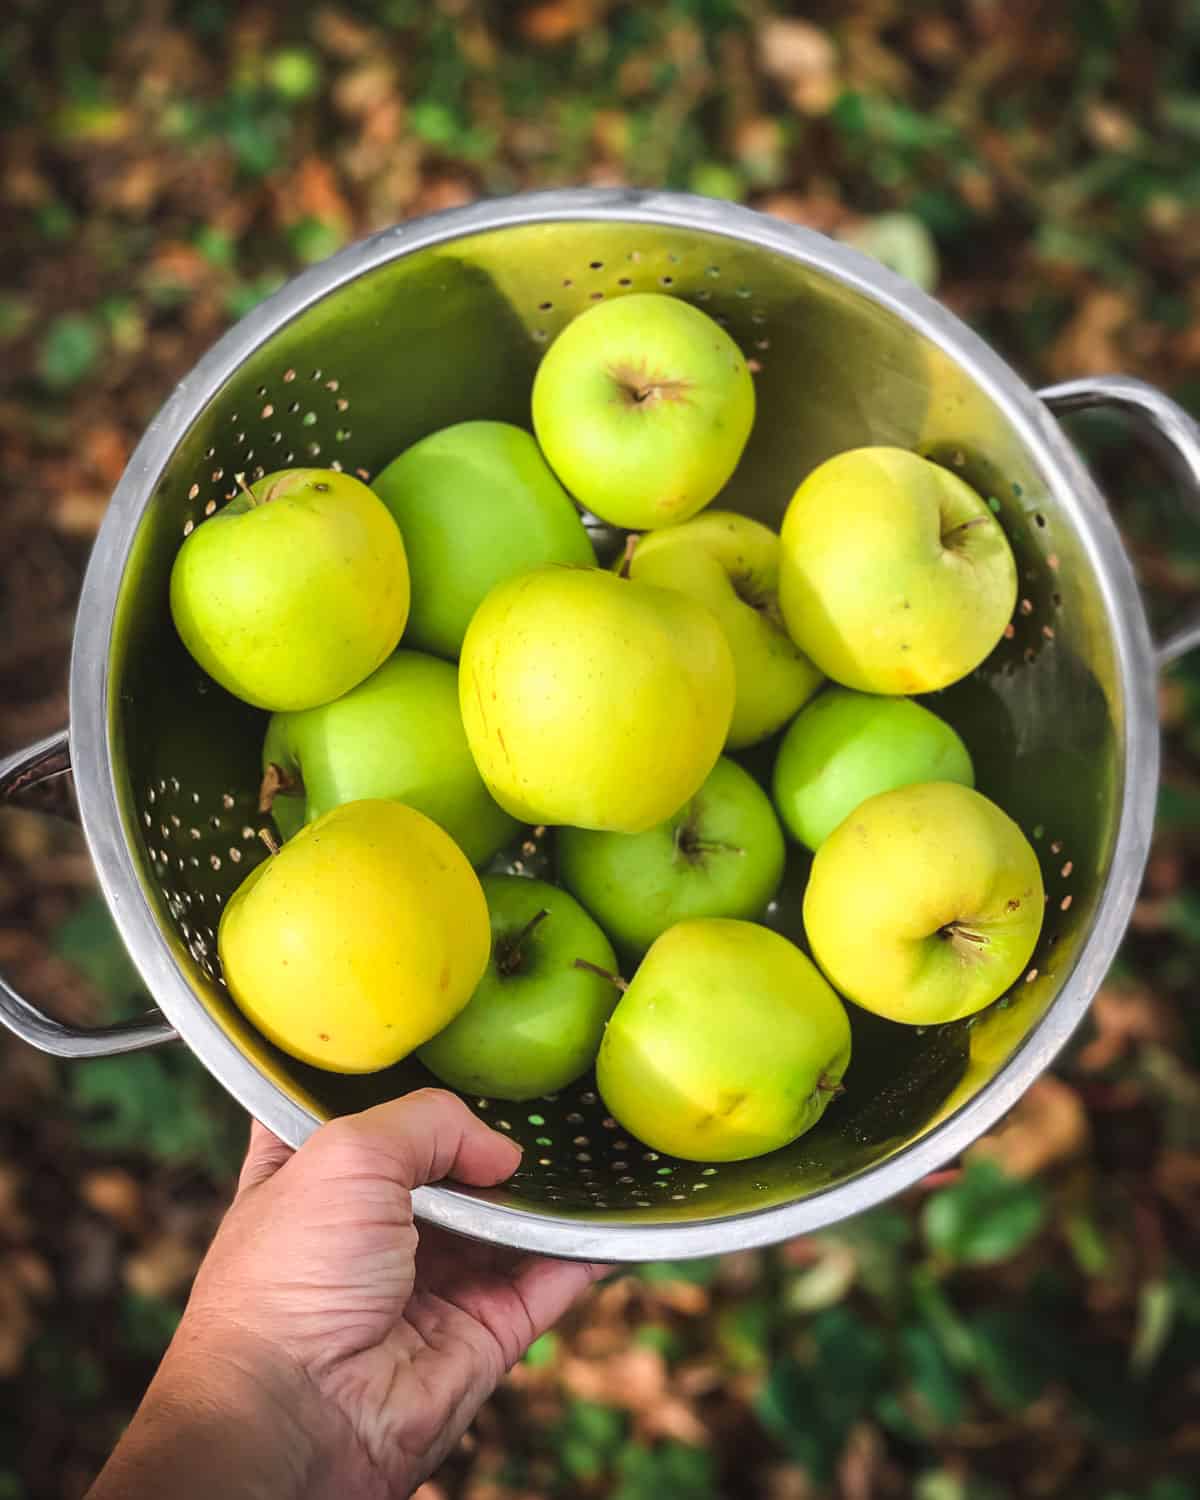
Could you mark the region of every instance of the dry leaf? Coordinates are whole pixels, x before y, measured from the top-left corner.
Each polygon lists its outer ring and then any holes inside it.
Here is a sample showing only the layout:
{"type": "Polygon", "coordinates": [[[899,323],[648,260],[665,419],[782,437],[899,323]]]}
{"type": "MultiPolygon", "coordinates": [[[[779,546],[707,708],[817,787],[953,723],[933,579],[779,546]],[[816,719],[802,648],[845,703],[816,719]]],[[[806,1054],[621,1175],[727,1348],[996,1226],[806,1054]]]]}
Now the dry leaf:
{"type": "Polygon", "coordinates": [[[146,1297],[166,1298],[179,1291],[189,1283],[202,1257],[193,1247],[176,1238],[164,1235],[153,1240],[125,1262],[124,1279],[131,1289],[146,1297]]]}
{"type": "Polygon", "coordinates": [[[119,1168],[93,1170],[80,1181],[80,1195],[91,1208],[129,1232],[135,1232],[142,1221],[142,1199],[140,1186],[129,1173],[119,1168]]]}
{"type": "Polygon", "coordinates": [[[1075,1089],[1053,1075],[1044,1075],[1037,1079],[997,1129],[979,1140],[966,1152],[967,1158],[985,1157],[994,1161],[1010,1176],[1030,1177],[1079,1153],[1087,1143],[1089,1131],[1086,1110],[1075,1089]]]}
{"type": "Polygon", "coordinates": [[[780,83],[794,107],[806,115],[822,115],[831,108],[842,88],[836,48],[826,32],[804,20],[771,17],[758,27],[756,39],[760,61],[766,73],[780,83]]]}
{"type": "Polygon", "coordinates": [[[1085,1072],[1101,1071],[1126,1054],[1132,1046],[1144,1042],[1166,1043],[1178,1034],[1178,1021],[1160,998],[1147,988],[1126,984],[1106,984],[1101,988],[1091,1008],[1088,1024],[1095,1034],[1077,1054],[1077,1065],[1085,1072]]]}

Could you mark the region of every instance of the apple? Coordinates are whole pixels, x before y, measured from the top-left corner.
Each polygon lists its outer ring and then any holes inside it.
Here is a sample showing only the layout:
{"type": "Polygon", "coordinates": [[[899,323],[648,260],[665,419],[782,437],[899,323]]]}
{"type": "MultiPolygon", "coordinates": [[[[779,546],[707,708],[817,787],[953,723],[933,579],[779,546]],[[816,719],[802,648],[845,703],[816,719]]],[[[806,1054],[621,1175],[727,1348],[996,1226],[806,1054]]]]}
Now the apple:
{"type": "Polygon", "coordinates": [[[764,791],[742,767],[722,756],[698,792],[664,822],[639,835],[561,828],[556,839],[558,877],[592,914],[623,953],[638,957],[668,928],[684,918],[715,917],[759,918],[776,892],[783,874],[786,845],[776,815],[764,791]]]}
{"type": "Polygon", "coordinates": [[[483,779],[498,804],[520,821],[637,833],[659,824],[696,793],[715,764],[727,734],[734,702],[735,668],[721,628],[710,610],[683,595],[596,569],[550,565],[495,586],[478,609],[467,631],[459,664],[460,705],[468,742],[483,779]]]}
{"type": "Polygon", "coordinates": [[[594,566],[595,554],[579,514],[527,431],[498,421],[466,421],[431,434],[407,449],[376,477],[372,487],[387,506],[404,536],[414,593],[405,644],[456,660],[471,615],[494,584],[544,562],[594,566]]]}
{"type": "Polygon", "coordinates": [[[957,783],[935,781],[886,791],[864,802],[824,840],[814,859],[803,905],[804,926],[813,955],[832,984],[853,1002],[890,1020],[925,1026],[957,1020],[978,1012],[1008,990],[1028,964],[1037,942],[1044,914],[1044,889],[1037,857],[1018,826],[1000,808],[973,789],[957,783]]]}
{"type": "Polygon", "coordinates": [[[468,749],[458,704],[457,673],[451,664],[423,653],[402,649],[342,698],[316,708],[272,716],[263,746],[264,802],[285,839],[342,803],[369,798],[390,798],[408,804],[437,822],[457,843],[474,866],[484,864],[515,836],[519,825],[492,801],[468,749]]]}
{"type": "Polygon", "coordinates": [[[783,624],[778,597],[780,538],[762,523],[728,511],[710,510],[683,524],[640,537],[629,561],[629,575],[634,579],[676,589],[708,606],[721,624],[733,654],[737,682],[734,712],[727,743],[731,749],[745,748],[773,734],[814,694],[822,675],[793,643],[783,624]]]}
{"type": "Polygon", "coordinates": [[[519,876],[493,875],[482,878],[491,923],[492,947],[488,968],[465,1009],[418,1052],[420,1059],[442,1082],[463,1093],[519,1101],[558,1091],[587,1070],[595,1059],[605,1024],[620,994],[612,979],[597,971],[614,972],[617,964],[609,940],[573,897],[553,885],[519,876]]]}
{"type": "Polygon", "coordinates": [[[488,963],[489,941],[487,906],[479,879],[461,851],[437,824],[414,809],[389,800],[363,800],[340,806],[308,826],[250,872],[225,905],[218,931],[218,948],[228,989],[249,1020],[280,1049],[311,1065],[340,1073],[366,1073],[389,1067],[442,1029],[468,1002],[488,963]]]}
{"type": "Polygon", "coordinates": [[[753,381],[741,350],[719,325],[693,305],[664,294],[629,294],[599,304],[573,319],[554,340],[537,370],[532,393],[533,424],[541,448],[560,479],[582,505],[613,525],[641,530],[671,525],[689,519],[720,491],[734,471],[750,434],[756,409],[753,381]]]}
{"type": "Polygon", "coordinates": [[[954,473],[909,451],[892,447],[868,447],[841,453],[817,467],[796,490],[783,520],[779,596],[785,622],[793,639],[827,676],[845,686],[873,693],[909,694],[936,691],[967,675],[993,650],[1009,622],[1017,599],[1017,571],[1008,540],[983,498],[954,473]]]}
{"type": "Polygon", "coordinates": [[[799,713],[780,742],[773,775],[773,799],[785,826],[795,839],[813,850],[862,802],[881,792],[920,782],[945,781],[974,786],[974,769],[967,749],[953,728],[922,705],[905,698],[871,695],[831,686],[799,713]]]}
{"type": "Polygon", "coordinates": [[[753,922],[709,918],[680,922],[655,941],[619,1002],[606,1028],[597,1063],[598,1088],[612,1117],[653,1149],[689,1160],[734,1161],[782,1148],[815,1125],[840,1087],[851,1054],[851,1032],[845,1007],[808,958],[789,940],[753,922]]]}
{"type": "Polygon", "coordinates": [[[403,633],[409,609],[409,578],[402,536],[382,502],[358,479],[334,470],[290,469],[264,477],[201,524],[183,541],[170,577],[170,606],[176,629],[191,655],[222,687],[252,705],[274,711],[304,709],[331,701],[363,680],[394,650],[403,633]]]}

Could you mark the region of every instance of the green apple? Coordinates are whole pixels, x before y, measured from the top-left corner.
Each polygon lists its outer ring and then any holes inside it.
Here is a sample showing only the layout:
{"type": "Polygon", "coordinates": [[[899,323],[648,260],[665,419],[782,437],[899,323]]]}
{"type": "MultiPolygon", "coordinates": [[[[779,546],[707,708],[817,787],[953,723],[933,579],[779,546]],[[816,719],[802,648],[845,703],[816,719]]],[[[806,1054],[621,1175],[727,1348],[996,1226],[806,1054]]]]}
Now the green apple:
{"type": "Polygon", "coordinates": [[[342,803],[368,798],[391,798],[417,808],[446,830],[475,866],[485,863],[515,836],[519,825],[489,796],[469,751],[459,712],[456,668],[440,659],[403,648],[343,698],[317,708],[272,716],[263,746],[264,798],[284,839],[342,803]]]}
{"type": "Polygon", "coordinates": [[[676,524],[695,514],[721,490],[735,469],[753,426],[755,407],[754,383],[741,350],[724,330],[697,307],[667,295],[633,294],[598,304],[571,321],[553,342],[538,368],[532,395],[533,426],[548,462],[578,501],[610,524],[642,530],[676,524]]]}
{"type": "Polygon", "coordinates": [[[423,1063],[444,1083],[463,1093],[519,1101],[558,1091],[588,1069],[594,1061],[607,1020],[620,996],[614,981],[595,970],[614,975],[617,963],[610,943],[592,919],[565,890],[522,876],[495,875],[482,878],[491,922],[492,948],[489,966],[465,1009],[418,1053],[423,1063]]]}
{"type": "Polygon", "coordinates": [[[181,639],[198,664],[225,689],[255,706],[271,710],[303,709],[331,701],[363,680],[394,650],[404,630],[411,596],[403,538],[384,505],[361,481],[334,470],[293,469],[266,476],[199,525],[183,542],[170,575],[170,608],[181,639]]]}
{"type": "Polygon", "coordinates": [[[773,775],[773,799],[786,828],[799,842],[814,850],[859,804],[878,793],[921,782],[944,781],[974,786],[973,763],[960,737],[945,721],[910,699],[866,694],[831,686],[799,713],[780,742],[773,775]]]}
{"type": "Polygon", "coordinates": [[[390,1066],[443,1028],[467,1003],[484,972],[489,950],[487,906],[477,875],[448,835],[422,813],[396,802],[368,800],[345,804],[311,824],[250,873],[226,903],[217,934],[225,980],[239,1007],[270,1041],[307,1064],[342,1073],[366,1073],[390,1066]]]}
{"type": "Polygon", "coordinates": [[[876,693],[911,694],[936,691],[967,675],[991,653],[1011,619],[1017,596],[1017,572],[1009,542],[983,498],[959,477],[937,464],[897,447],[870,447],[841,453],[817,467],[797,489],[786,512],[781,533],[780,604],[791,637],[828,677],[845,686],[876,693]]]}
{"type": "Polygon", "coordinates": [[[459,663],[460,707],[470,749],[492,796],[514,817],[527,822],[639,833],[664,820],[696,793],[715,764],[727,734],[734,701],[735,675],[730,649],[712,612],[684,595],[602,571],[553,565],[532,571],[494,587],[471,619],[459,663]]]}
{"type": "Polygon", "coordinates": [[[594,565],[596,558],[580,515],[527,432],[508,423],[468,420],[427,436],[402,453],[375,478],[372,486],[393,515],[405,538],[413,595],[405,643],[456,660],[470,617],[495,583],[542,563],[594,565]]]}
{"type": "Polygon", "coordinates": [[[1036,946],[1044,914],[1044,889],[1037,857],[1018,826],[998,807],[975,790],[957,783],[939,782],[913,785],[881,793],[863,803],[824,840],[814,859],[803,907],[804,923],[812,953],[833,985],[855,1003],[891,1020],[919,1025],[940,1024],[973,1015],[1004,993],[1022,974],[1036,946]]]}
{"type": "Polygon", "coordinates": [[[841,1086],[852,1048],[850,1026],[843,1004],[807,957],[786,938],[752,922],[710,918],[679,923],[656,940],[608,1021],[597,1063],[598,1088],[610,1113],[623,1127],[656,1150],[689,1160],[733,1161],[760,1155],[788,1144],[816,1124],[841,1086]]]}
{"type": "Polygon", "coordinates": [[[813,695],[822,675],[794,644],[783,625],[778,598],[780,544],[778,536],[762,523],[727,511],[710,510],[683,524],[640,537],[627,567],[632,578],[677,590],[709,606],[721,624],[733,653],[737,682],[734,712],[728,739],[729,748],[745,748],[773,734],[813,695]]]}
{"type": "Polygon", "coordinates": [[[784,838],[770,801],[756,781],[736,763],[722,756],[699,791],[665,821],[640,835],[561,828],[556,842],[559,879],[593,915],[623,953],[638,957],[668,928],[687,917],[759,918],[781,883],[785,856],[784,838]]]}

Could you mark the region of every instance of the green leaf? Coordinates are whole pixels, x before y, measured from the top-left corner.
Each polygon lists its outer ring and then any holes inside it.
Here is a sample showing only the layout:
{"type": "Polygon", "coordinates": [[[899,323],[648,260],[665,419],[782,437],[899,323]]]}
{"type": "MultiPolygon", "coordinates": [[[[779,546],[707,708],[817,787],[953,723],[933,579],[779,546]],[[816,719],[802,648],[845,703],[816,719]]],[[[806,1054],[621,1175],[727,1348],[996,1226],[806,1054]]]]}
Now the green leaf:
{"type": "Polygon", "coordinates": [[[679,1357],[683,1349],[683,1343],[678,1334],[662,1324],[650,1323],[639,1326],[633,1336],[633,1342],[639,1346],[652,1349],[661,1355],[668,1362],[679,1357]]]}
{"type": "Polygon", "coordinates": [[[980,1378],[992,1399],[1006,1410],[1019,1410],[1035,1399],[1044,1389],[1059,1362],[1055,1345],[1058,1330],[1041,1322],[1035,1312],[1024,1316],[1011,1307],[997,1305],[978,1312],[969,1322],[974,1352],[974,1362],[980,1378]]]}
{"type": "Polygon", "coordinates": [[[44,385],[54,391],[64,391],[76,385],[92,371],[101,353],[101,339],[95,324],[88,316],[77,314],[65,314],[54,320],[42,341],[37,358],[37,372],[44,385]]]}
{"type": "Polygon", "coordinates": [[[966,1403],[961,1381],[938,1339],[926,1326],[915,1324],[902,1329],[900,1337],[900,1349],[907,1376],[921,1404],[938,1426],[953,1426],[963,1418],[966,1403]]]}
{"type": "Polygon", "coordinates": [[[610,1495],[610,1500],[669,1500],[719,1500],[714,1463],[710,1454],[705,1450],[675,1442],[667,1442],[654,1449],[631,1445],[623,1450],[617,1464],[618,1482],[610,1495]]]}
{"type": "Polygon", "coordinates": [[[105,1153],[126,1152],[174,1163],[196,1163],[222,1179],[234,1173],[244,1147],[245,1129],[243,1113],[192,1056],[178,1047],[149,1052],[95,1059],[66,1070],[68,1101],[77,1119],[80,1141],[91,1150],[105,1153]]]}
{"type": "Polygon", "coordinates": [[[1035,1237],[1047,1216],[1044,1192],[1037,1182],[1008,1178],[994,1161],[984,1159],[971,1162],[960,1181],[932,1195],[925,1205],[921,1223],[929,1247],[951,1260],[971,1264],[991,1264],[1014,1255],[1035,1237]]]}
{"type": "Polygon", "coordinates": [[[122,1299],[119,1316],[122,1342],[126,1348],[139,1355],[155,1359],[160,1358],[174,1334],[182,1314],[182,1306],[157,1297],[145,1296],[135,1292],[127,1292],[122,1299]]]}
{"type": "Polygon", "coordinates": [[[533,1342],[525,1353],[523,1362],[532,1368],[542,1368],[555,1362],[559,1348],[559,1338],[555,1332],[549,1331],[533,1342]]]}
{"type": "Polygon", "coordinates": [[[310,49],[298,47],[290,47],[274,52],[266,61],[265,73],[269,86],[288,101],[298,101],[310,98],[319,91],[321,83],[321,65],[319,57],[310,49]]]}
{"type": "Polygon", "coordinates": [[[651,1285],[683,1282],[701,1286],[711,1285],[720,1273],[721,1263],[719,1256],[680,1261],[645,1263],[638,1268],[637,1274],[642,1280],[651,1285]]]}
{"type": "Polygon", "coordinates": [[[852,1424],[869,1414],[884,1385],[886,1348],[882,1334],[845,1305],[823,1312],[811,1322],[812,1356],[806,1360],[788,1356],[774,1366],[756,1401],[756,1412],[765,1427],[821,1483],[829,1478],[852,1424]]]}
{"type": "Polygon", "coordinates": [[[1175,1320],[1176,1304],[1173,1286],[1169,1280],[1159,1279],[1144,1284],[1139,1288],[1137,1322],[1129,1358],[1130,1368],[1135,1377],[1142,1378],[1149,1373],[1168,1340],[1175,1320]]]}
{"type": "Polygon", "coordinates": [[[762,1368],[766,1361],[771,1328],[775,1315],[774,1306],[763,1297],[733,1303],[722,1308],[717,1321],[717,1340],[726,1360],[736,1369],[753,1370],[762,1368]]]}
{"type": "Polygon", "coordinates": [[[103,898],[95,894],[86,898],[72,915],[56,931],[53,941],[55,951],[82,973],[106,998],[110,1004],[109,1020],[125,1019],[149,1008],[150,1001],[140,978],[119,936],[103,898]]]}
{"type": "Polygon", "coordinates": [[[288,241],[297,258],[305,264],[314,264],[332,255],[344,244],[345,236],[337,226],[309,216],[292,225],[288,232],[288,241]]]}

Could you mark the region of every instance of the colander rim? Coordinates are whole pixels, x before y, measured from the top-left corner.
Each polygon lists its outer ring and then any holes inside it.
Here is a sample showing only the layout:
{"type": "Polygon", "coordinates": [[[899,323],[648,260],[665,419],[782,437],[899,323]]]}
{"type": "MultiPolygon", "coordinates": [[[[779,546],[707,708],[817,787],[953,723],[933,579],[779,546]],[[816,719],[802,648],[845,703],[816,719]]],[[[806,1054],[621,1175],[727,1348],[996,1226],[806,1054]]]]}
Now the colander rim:
{"type": "Polygon", "coordinates": [[[137,870],[132,815],[123,811],[114,769],[114,715],[109,672],[117,598],[138,525],[173,454],[198,415],[251,353],[314,303],[396,258],[483,232],[558,222],[622,222],[713,234],[797,261],[863,295],[944,349],[1002,411],[1074,520],[1097,581],[1118,664],[1124,756],[1119,819],[1094,924],[1049,1009],[996,1074],[971,1098],[921,1136],[850,1178],[790,1202],[710,1218],[654,1224],[599,1211],[555,1218],[446,1185],[422,1188],[413,1200],[419,1218],[496,1245],[584,1260],[622,1262],[704,1256],[779,1242],[875,1207],[951,1159],[1002,1118],[1078,1026],[1114,955],[1133,907],[1150,844],[1159,774],[1154,651],[1133,572],[1113,521],[1079,456],[1037,395],[989,345],[936,300],[860,252],[825,236],[739,205],[679,193],[622,189],[562,189],[482,201],[384,229],[296,277],[231,328],[179,382],[137,444],[102,521],[81,591],[70,672],[70,741],[81,819],[103,896],[144,983],[181,1038],[240,1103],[290,1145],[298,1146],[321,1122],[258,1069],[193,993],[137,870]]]}

